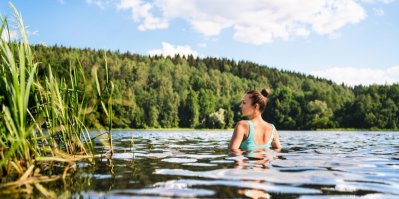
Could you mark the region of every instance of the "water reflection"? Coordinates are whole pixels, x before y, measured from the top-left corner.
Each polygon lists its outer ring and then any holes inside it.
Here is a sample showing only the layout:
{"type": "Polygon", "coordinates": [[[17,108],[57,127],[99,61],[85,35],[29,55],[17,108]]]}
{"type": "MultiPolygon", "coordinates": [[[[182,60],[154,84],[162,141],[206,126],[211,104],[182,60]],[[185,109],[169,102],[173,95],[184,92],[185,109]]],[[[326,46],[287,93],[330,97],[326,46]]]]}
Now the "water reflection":
{"type": "Polygon", "coordinates": [[[113,134],[115,141],[115,154],[113,158],[111,168],[109,161],[105,159],[98,159],[95,165],[84,163],[77,165],[77,175],[71,177],[71,181],[82,183],[69,183],[70,190],[75,198],[95,198],[102,197],[109,198],[150,197],[184,197],[238,198],[236,197],[263,198],[285,197],[290,198],[322,198],[327,195],[331,198],[366,197],[399,198],[399,148],[397,144],[399,140],[399,134],[395,132],[288,132],[280,131],[280,138],[284,149],[280,152],[269,150],[243,151],[228,151],[227,146],[232,131],[117,131],[113,134]],[[134,136],[134,147],[130,142],[134,136]]]}
{"type": "MultiPolygon", "coordinates": [[[[267,164],[268,163],[277,158],[277,154],[272,152],[272,150],[264,149],[259,149],[249,150],[243,151],[239,149],[237,149],[230,151],[235,157],[229,159],[233,159],[235,164],[235,169],[243,170],[252,169],[268,169],[267,164]]],[[[257,189],[251,189],[247,188],[245,189],[238,189],[237,192],[239,194],[246,197],[259,199],[264,198],[269,199],[271,195],[265,191],[267,190],[257,189]]],[[[261,185],[263,182],[260,180],[249,181],[245,181],[241,180],[243,185],[249,182],[253,184],[257,184],[261,185]]]]}

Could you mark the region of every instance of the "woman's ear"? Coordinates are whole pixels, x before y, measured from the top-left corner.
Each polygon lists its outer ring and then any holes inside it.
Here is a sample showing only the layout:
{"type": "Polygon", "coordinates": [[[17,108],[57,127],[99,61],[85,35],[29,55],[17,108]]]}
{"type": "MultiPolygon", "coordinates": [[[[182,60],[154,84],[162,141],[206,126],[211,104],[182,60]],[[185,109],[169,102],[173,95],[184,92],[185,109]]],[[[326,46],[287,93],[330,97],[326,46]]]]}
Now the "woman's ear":
{"type": "Polygon", "coordinates": [[[254,105],[255,109],[259,110],[259,104],[257,103],[254,105]]]}

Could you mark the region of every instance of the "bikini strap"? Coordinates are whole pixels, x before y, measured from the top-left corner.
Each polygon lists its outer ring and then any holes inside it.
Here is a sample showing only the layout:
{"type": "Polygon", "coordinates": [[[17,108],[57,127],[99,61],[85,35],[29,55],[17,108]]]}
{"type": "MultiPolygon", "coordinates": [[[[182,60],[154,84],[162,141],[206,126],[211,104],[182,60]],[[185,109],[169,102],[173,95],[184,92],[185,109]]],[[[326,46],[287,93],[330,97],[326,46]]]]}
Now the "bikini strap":
{"type": "Polygon", "coordinates": [[[274,138],[275,128],[276,127],[272,124],[271,123],[272,128],[272,132],[270,137],[269,144],[271,144],[274,138]]]}
{"type": "Polygon", "coordinates": [[[254,126],[252,121],[251,120],[247,120],[247,121],[249,125],[249,131],[248,138],[251,137],[253,137],[254,131],[254,126]]]}

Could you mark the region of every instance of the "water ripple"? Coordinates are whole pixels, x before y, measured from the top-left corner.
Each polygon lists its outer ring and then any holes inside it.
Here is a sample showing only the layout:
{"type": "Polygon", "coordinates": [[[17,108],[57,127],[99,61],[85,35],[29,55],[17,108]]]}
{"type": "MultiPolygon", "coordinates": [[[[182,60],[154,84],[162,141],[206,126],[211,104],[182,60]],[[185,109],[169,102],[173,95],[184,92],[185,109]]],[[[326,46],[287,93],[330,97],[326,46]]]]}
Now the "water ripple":
{"type": "Polygon", "coordinates": [[[184,180],[173,180],[165,182],[161,182],[154,185],[156,186],[165,187],[170,187],[201,186],[213,186],[218,185],[231,186],[235,187],[262,190],[269,192],[282,193],[291,193],[312,194],[321,193],[321,191],[314,189],[289,186],[280,185],[276,185],[268,183],[241,181],[237,181],[215,180],[194,180],[186,179],[184,180]]]}
{"type": "MultiPolygon", "coordinates": [[[[94,174],[86,174],[92,172],[90,165],[78,165],[77,169],[87,172],[77,176],[84,179],[91,178],[92,183],[102,187],[109,183],[108,192],[93,192],[88,189],[83,196],[94,196],[94,193],[113,198],[136,197],[205,197],[232,198],[251,197],[250,192],[257,193],[262,192],[264,196],[292,198],[399,198],[399,132],[363,132],[279,131],[280,139],[284,149],[279,153],[269,150],[250,152],[230,153],[226,148],[231,136],[232,131],[174,131],[153,131],[117,131],[113,133],[116,152],[113,157],[113,167],[109,170],[109,161],[101,160],[97,162],[99,166],[106,169],[94,174]],[[132,136],[135,144],[131,144],[132,136]]],[[[104,146],[97,146],[96,150],[105,150],[104,146]]]]}

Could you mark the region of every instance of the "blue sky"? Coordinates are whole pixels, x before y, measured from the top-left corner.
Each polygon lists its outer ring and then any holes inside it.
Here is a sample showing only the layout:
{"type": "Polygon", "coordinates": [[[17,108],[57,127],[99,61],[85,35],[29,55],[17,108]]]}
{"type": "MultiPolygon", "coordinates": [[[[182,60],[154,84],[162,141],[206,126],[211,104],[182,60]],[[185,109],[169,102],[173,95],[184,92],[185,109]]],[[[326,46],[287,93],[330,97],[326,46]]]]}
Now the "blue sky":
{"type": "MultiPolygon", "coordinates": [[[[192,54],[202,57],[222,57],[237,60],[245,60],[276,68],[324,77],[339,83],[343,82],[349,85],[390,84],[399,82],[399,2],[394,0],[218,0],[50,0],[31,1],[21,0],[13,0],[12,2],[22,14],[23,19],[28,31],[30,42],[48,45],[61,45],[69,47],[118,50],[146,55],[151,54],[192,54]]],[[[7,1],[1,0],[0,11],[2,15],[11,18],[13,14],[7,1]]],[[[17,35],[11,30],[10,35],[17,38],[17,35]]]]}

